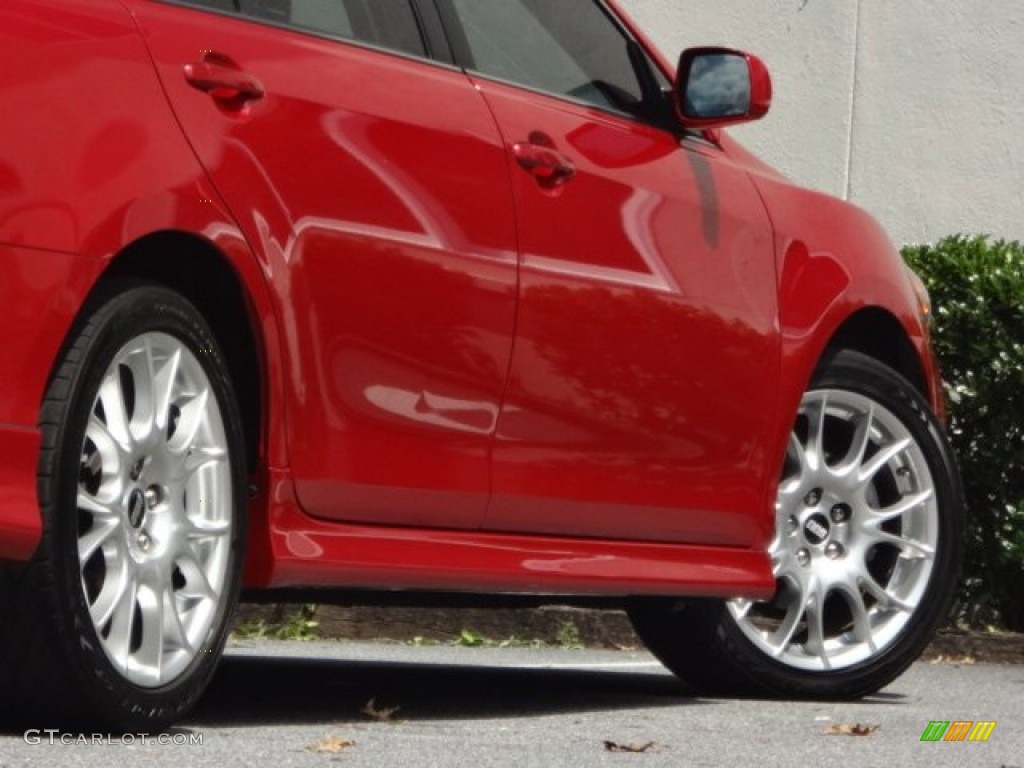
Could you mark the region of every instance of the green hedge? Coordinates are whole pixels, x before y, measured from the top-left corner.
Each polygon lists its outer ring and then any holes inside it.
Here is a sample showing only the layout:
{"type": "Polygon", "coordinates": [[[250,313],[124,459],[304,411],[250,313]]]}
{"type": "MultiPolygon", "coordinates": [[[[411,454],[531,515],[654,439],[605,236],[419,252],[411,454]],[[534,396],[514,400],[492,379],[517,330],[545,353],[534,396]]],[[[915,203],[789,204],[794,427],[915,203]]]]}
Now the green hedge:
{"type": "Polygon", "coordinates": [[[905,247],[903,256],[925,283],[933,300],[933,340],[941,364],[949,401],[950,437],[961,466],[970,518],[964,578],[955,619],[972,625],[991,624],[1024,631],[1024,244],[957,235],[930,246],[905,247]]]}

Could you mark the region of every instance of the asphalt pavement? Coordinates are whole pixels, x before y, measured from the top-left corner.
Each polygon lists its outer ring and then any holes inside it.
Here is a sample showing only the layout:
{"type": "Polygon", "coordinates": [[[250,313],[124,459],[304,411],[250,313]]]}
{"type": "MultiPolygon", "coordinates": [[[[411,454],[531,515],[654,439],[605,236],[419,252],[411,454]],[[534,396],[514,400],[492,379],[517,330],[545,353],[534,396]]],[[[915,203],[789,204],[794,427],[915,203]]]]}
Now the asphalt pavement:
{"type": "Polygon", "coordinates": [[[518,648],[423,647],[335,642],[289,643],[247,640],[234,642],[201,706],[186,722],[169,733],[112,737],[47,732],[45,724],[29,734],[0,732],[0,766],[194,766],[343,766],[372,768],[416,766],[446,768],[636,766],[980,766],[1024,768],[1024,666],[967,665],[921,662],[880,694],[858,702],[837,703],[768,701],[695,697],[645,653],[518,648]],[[930,721],[995,721],[988,742],[921,742],[930,721]]]}

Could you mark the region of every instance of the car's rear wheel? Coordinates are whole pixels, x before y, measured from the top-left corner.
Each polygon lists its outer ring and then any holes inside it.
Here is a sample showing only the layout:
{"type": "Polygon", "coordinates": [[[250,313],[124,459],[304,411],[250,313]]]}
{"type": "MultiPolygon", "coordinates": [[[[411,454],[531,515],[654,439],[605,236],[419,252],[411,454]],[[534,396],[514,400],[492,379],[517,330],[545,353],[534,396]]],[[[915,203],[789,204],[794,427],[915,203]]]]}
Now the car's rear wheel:
{"type": "Polygon", "coordinates": [[[770,601],[639,600],[629,609],[638,633],[669,668],[702,691],[752,693],[800,697],[847,698],[869,694],[889,683],[916,659],[947,612],[958,575],[964,527],[963,501],[956,467],[944,436],[929,408],[908,382],[871,358],[845,350],[826,360],[803,398],[791,436],[777,493],[775,534],[770,550],[777,589],[770,601]]]}
{"type": "Polygon", "coordinates": [[[133,284],[107,291],[107,299],[95,302],[58,361],[41,412],[42,447],[38,481],[45,536],[33,560],[21,568],[8,568],[1,586],[10,602],[2,649],[8,661],[5,696],[21,715],[78,725],[141,729],[158,728],[180,717],[199,698],[217,664],[238,592],[245,527],[242,431],[230,381],[215,340],[199,312],[180,295],[156,286],[133,284]]]}

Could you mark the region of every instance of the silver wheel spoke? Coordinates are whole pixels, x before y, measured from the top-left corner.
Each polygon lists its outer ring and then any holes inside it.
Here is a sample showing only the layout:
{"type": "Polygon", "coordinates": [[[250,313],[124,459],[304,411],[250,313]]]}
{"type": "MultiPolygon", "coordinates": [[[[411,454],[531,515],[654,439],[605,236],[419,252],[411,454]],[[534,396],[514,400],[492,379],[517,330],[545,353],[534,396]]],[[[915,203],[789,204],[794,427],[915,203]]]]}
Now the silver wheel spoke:
{"type": "Polygon", "coordinates": [[[922,492],[906,496],[895,504],[885,508],[871,511],[871,517],[874,522],[884,522],[898,518],[919,507],[932,499],[934,494],[930,488],[922,492]]]}
{"type": "Polygon", "coordinates": [[[824,439],[827,399],[823,397],[819,402],[815,402],[808,406],[806,413],[809,429],[802,467],[806,467],[809,471],[816,471],[825,466],[824,455],[824,439]]]}
{"type": "Polygon", "coordinates": [[[205,447],[193,449],[186,457],[184,465],[187,474],[191,474],[207,465],[214,464],[225,461],[227,457],[226,451],[214,448],[205,447]]]}
{"type": "Polygon", "coordinates": [[[106,428],[117,443],[124,448],[128,448],[132,442],[128,416],[125,407],[125,399],[118,372],[115,368],[106,375],[100,387],[98,398],[103,410],[106,428]]]}
{"type": "Polygon", "coordinates": [[[138,601],[141,618],[141,641],[140,646],[134,657],[137,664],[145,669],[154,679],[159,679],[164,650],[165,607],[162,593],[156,593],[147,585],[138,590],[138,601]]]}
{"type": "Polygon", "coordinates": [[[905,438],[893,444],[881,448],[876,455],[872,456],[866,463],[862,465],[858,474],[858,479],[863,483],[870,482],[881,469],[896,457],[907,449],[911,443],[910,438],[905,438]]]}
{"type": "Polygon", "coordinates": [[[203,600],[215,599],[218,593],[211,585],[203,569],[192,554],[186,554],[178,559],[177,564],[185,580],[185,585],[176,592],[182,597],[203,600]]]}
{"type": "Polygon", "coordinates": [[[89,531],[79,537],[78,542],[78,550],[80,563],[86,563],[92,556],[120,527],[120,519],[112,515],[99,516],[94,514],[92,526],[89,531]]]}
{"type": "Polygon", "coordinates": [[[845,474],[862,464],[867,450],[870,444],[871,430],[875,408],[873,403],[867,413],[858,418],[848,453],[835,471],[839,474],[845,474]]]}
{"type": "Polygon", "coordinates": [[[126,362],[132,373],[134,388],[134,408],[131,425],[133,438],[140,443],[150,438],[156,428],[156,408],[154,387],[155,365],[151,340],[148,336],[143,338],[143,347],[127,357],[126,362]]]}
{"type": "Polygon", "coordinates": [[[105,518],[110,517],[116,517],[115,513],[105,504],[84,491],[79,490],[76,501],[77,509],[90,513],[95,517],[105,518]]]}
{"type": "Polygon", "coordinates": [[[127,591],[132,585],[132,580],[128,566],[121,552],[119,562],[115,563],[115,573],[105,581],[103,589],[89,608],[95,627],[101,628],[106,627],[111,620],[115,609],[119,606],[127,591]]]}
{"type": "Polygon", "coordinates": [[[882,586],[875,581],[873,577],[867,576],[862,583],[863,588],[873,597],[874,597],[883,608],[887,609],[896,610],[905,613],[911,613],[915,607],[897,598],[891,594],[882,586]]]}
{"type": "Polygon", "coordinates": [[[193,518],[189,520],[189,527],[188,536],[192,539],[202,539],[229,535],[232,527],[229,521],[220,521],[200,520],[193,518]]]}
{"type": "Polygon", "coordinates": [[[795,476],[784,478],[780,484],[779,491],[779,501],[777,507],[780,514],[786,505],[783,501],[799,493],[802,478],[805,473],[807,462],[805,448],[795,433],[791,433],[787,450],[787,459],[795,464],[799,470],[795,476]]]}
{"type": "Polygon", "coordinates": [[[122,462],[121,455],[131,450],[126,446],[122,445],[117,441],[107,425],[94,416],[91,416],[86,427],[86,438],[92,442],[96,449],[100,458],[100,467],[104,473],[117,473],[122,462]]]}
{"type": "Polygon", "coordinates": [[[106,640],[106,645],[114,656],[115,662],[123,668],[127,666],[127,662],[131,647],[132,634],[135,618],[137,584],[134,573],[130,574],[118,596],[111,615],[111,624],[109,634],[106,640]]]}
{"type": "Polygon", "coordinates": [[[911,559],[933,559],[935,555],[934,547],[912,539],[883,531],[873,526],[866,526],[866,535],[870,536],[875,542],[890,545],[900,550],[901,556],[911,559]]]}
{"type": "Polygon", "coordinates": [[[775,649],[774,656],[779,657],[788,650],[805,614],[804,605],[795,601],[790,607],[780,626],[771,636],[768,641],[775,649]]]}
{"type": "Polygon", "coordinates": [[[825,669],[831,669],[831,664],[825,646],[824,614],[825,606],[825,595],[817,582],[812,588],[805,615],[806,619],[808,637],[805,649],[810,653],[819,657],[825,669]]]}
{"type": "Polygon", "coordinates": [[[745,618],[754,604],[753,601],[743,599],[735,600],[735,616],[740,619],[745,618]]]}
{"type": "Polygon", "coordinates": [[[176,350],[155,374],[153,385],[155,404],[155,421],[157,428],[162,431],[166,429],[168,416],[181,357],[181,350],[176,350]]]}
{"type": "Polygon", "coordinates": [[[195,649],[189,641],[177,606],[177,601],[173,592],[168,590],[163,593],[164,606],[163,613],[165,619],[164,638],[171,649],[184,650],[194,654],[195,649]]]}
{"type": "Polygon", "coordinates": [[[857,641],[866,644],[873,654],[877,650],[868,609],[858,585],[848,585],[842,591],[849,607],[853,622],[853,631],[857,641]]]}
{"type": "MultiPolygon", "coordinates": [[[[208,390],[205,389],[180,406],[180,414],[176,431],[172,439],[172,449],[180,452],[185,450],[192,445],[205,420],[205,412],[209,395],[208,390]]],[[[216,449],[209,448],[205,451],[216,452],[216,449]]]]}

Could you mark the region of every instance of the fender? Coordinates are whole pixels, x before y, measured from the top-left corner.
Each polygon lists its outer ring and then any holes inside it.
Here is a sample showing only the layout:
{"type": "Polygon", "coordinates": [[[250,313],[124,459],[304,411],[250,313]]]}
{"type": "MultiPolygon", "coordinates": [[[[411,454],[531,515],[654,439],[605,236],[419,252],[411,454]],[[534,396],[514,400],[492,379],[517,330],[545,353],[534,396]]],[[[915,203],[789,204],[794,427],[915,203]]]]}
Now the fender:
{"type": "Polygon", "coordinates": [[[867,309],[884,311],[898,323],[914,350],[928,390],[923,394],[940,417],[944,406],[938,368],[930,351],[928,328],[915,287],[899,253],[878,222],[871,215],[856,206],[824,194],[796,187],[723,134],[723,147],[739,164],[744,165],[760,190],[774,229],[780,313],[781,359],[781,392],[771,460],[781,467],[794,414],[820,360],[843,324],[857,313],[867,309]]]}

